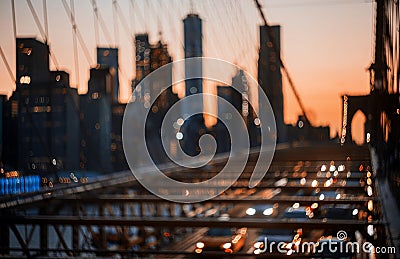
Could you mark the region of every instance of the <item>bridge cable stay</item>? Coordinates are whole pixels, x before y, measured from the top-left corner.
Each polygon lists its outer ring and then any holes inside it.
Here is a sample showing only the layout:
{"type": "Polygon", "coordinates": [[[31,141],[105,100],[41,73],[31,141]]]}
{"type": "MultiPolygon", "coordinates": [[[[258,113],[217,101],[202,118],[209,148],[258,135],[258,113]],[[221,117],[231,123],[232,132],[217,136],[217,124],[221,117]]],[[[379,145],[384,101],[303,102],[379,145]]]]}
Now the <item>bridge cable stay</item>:
{"type": "Polygon", "coordinates": [[[237,26],[242,29],[241,30],[240,34],[242,35],[246,35],[245,39],[248,39],[248,41],[245,45],[239,58],[241,60],[242,58],[245,59],[247,58],[247,62],[250,66],[249,72],[250,71],[252,72],[250,73],[256,77],[257,73],[257,63],[255,59],[255,56],[248,55],[249,51],[247,50],[247,46],[251,46],[252,44],[251,51],[255,53],[253,54],[258,53],[259,48],[258,44],[254,42],[254,37],[252,34],[250,29],[244,29],[245,28],[251,28],[254,26],[248,23],[247,15],[245,14],[240,6],[241,2],[237,0],[235,3],[231,2],[230,3],[233,7],[236,13],[236,17],[242,17],[244,18],[240,21],[242,22],[244,21],[245,26],[243,29],[243,26],[237,26]]]}
{"type": "MultiPolygon", "coordinates": [[[[102,17],[96,0],[91,0],[90,2],[92,6],[93,10],[94,13],[97,19],[96,18],[96,22],[95,27],[99,28],[99,24],[102,31],[108,46],[110,49],[112,46],[112,38],[110,33],[108,30],[102,17]]],[[[96,42],[96,43],[98,47],[99,42],[96,42]]],[[[99,40],[100,38],[100,33],[99,35],[99,40]]]]}
{"type": "Polygon", "coordinates": [[[115,5],[116,13],[117,17],[122,25],[124,31],[126,35],[128,35],[129,38],[130,36],[130,40],[133,40],[133,28],[129,28],[129,26],[126,17],[125,17],[123,12],[122,12],[119,4],[118,1],[115,1],[115,5]]]}
{"type": "Polygon", "coordinates": [[[2,58],[3,62],[5,65],[9,75],[11,79],[14,83],[16,83],[16,79],[8,62],[1,46],[0,47],[0,54],[2,58]]]}
{"type": "Polygon", "coordinates": [[[89,65],[91,65],[95,62],[93,62],[86,44],[82,36],[76,23],[75,15],[72,12],[66,1],[67,0],[61,0],[65,11],[69,19],[72,26],[76,28],[76,34],[78,41],[79,42],[84,53],[86,59],[89,65]]]}
{"type": "MultiPolygon", "coordinates": [[[[45,31],[41,23],[34,7],[32,4],[31,0],[26,0],[27,3],[31,13],[34,19],[36,25],[42,37],[46,44],[47,44],[47,36],[45,31]]],[[[55,66],[57,71],[59,71],[59,64],[53,52],[49,46],[49,51],[50,57],[52,60],[55,66]]]]}
{"type": "MultiPolygon", "coordinates": [[[[114,4],[116,15],[116,22],[123,25],[122,26],[122,27],[125,33],[124,33],[127,37],[129,41],[129,45],[131,46],[131,45],[134,41],[133,31],[132,28],[129,28],[127,20],[124,15],[124,14],[121,10],[120,6],[117,0],[115,0],[114,4]]],[[[127,75],[127,74],[124,69],[123,70],[121,66],[118,66],[118,70],[120,73],[123,80],[128,82],[128,86],[131,82],[131,81],[127,75]]],[[[133,65],[133,61],[132,59],[128,59],[132,62],[132,67],[134,67],[133,65]]]]}
{"type": "Polygon", "coordinates": [[[114,44],[115,48],[117,48],[119,44],[119,35],[118,22],[118,18],[116,6],[117,1],[116,0],[112,0],[112,11],[113,17],[114,35],[114,44]]]}
{"type": "Polygon", "coordinates": [[[14,40],[15,42],[17,37],[16,20],[15,3],[15,0],[11,0],[12,15],[12,19],[13,31],[14,40]]]}
{"type": "MultiPolygon", "coordinates": [[[[245,30],[244,30],[243,26],[237,26],[233,23],[227,23],[231,26],[232,30],[236,36],[237,42],[239,43],[241,51],[237,52],[236,59],[238,63],[241,60],[246,60],[247,57],[251,58],[251,56],[245,54],[249,52],[248,51],[246,45],[247,45],[245,39],[251,39],[251,37],[250,36],[246,37],[242,37],[246,34],[246,31],[248,36],[249,34],[248,30],[245,30]]],[[[231,17],[230,19],[231,21],[235,21],[235,17],[241,17],[239,15],[237,2],[230,1],[228,2],[228,6],[230,10],[228,13],[231,17]]],[[[237,18],[235,22],[238,22],[237,18]]],[[[243,16],[243,20],[245,20],[243,16]]],[[[245,22],[247,24],[246,20],[245,22]]],[[[244,27],[247,28],[249,27],[244,27]]]]}
{"type": "Polygon", "coordinates": [[[250,34],[250,29],[243,29],[245,28],[252,28],[252,25],[249,24],[248,21],[247,17],[243,11],[240,5],[241,5],[241,1],[236,0],[234,4],[232,1],[229,2],[233,7],[236,13],[234,17],[240,17],[242,18],[241,22],[245,24],[244,28],[242,27],[244,26],[236,26],[242,29],[241,30],[240,35],[246,35],[246,39],[250,40],[250,42],[247,42],[242,50],[242,52],[239,56],[239,60],[243,59],[247,59],[248,64],[250,64],[251,69],[248,70],[251,71],[251,74],[256,75],[257,67],[256,63],[248,53],[248,48],[247,46],[253,45],[251,48],[254,53],[258,53],[258,48],[257,44],[254,44],[254,41],[251,32],[250,34]]]}
{"type": "MultiPolygon", "coordinates": [[[[107,44],[110,49],[113,46],[112,43],[112,38],[110,33],[102,16],[100,12],[100,9],[98,8],[96,0],[91,0],[90,2],[92,6],[95,17],[95,27],[99,28],[99,25],[106,39],[107,44]]],[[[114,27],[118,27],[118,17],[122,15],[120,14],[118,10],[118,4],[116,0],[113,0],[113,15],[115,18],[114,23],[114,27]],[[115,11],[115,16],[114,14],[115,11]]],[[[123,81],[124,81],[128,82],[128,86],[129,85],[131,81],[130,80],[125,72],[121,67],[122,66],[118,66],[118,71],[123,79],[123,81]]],[[[117,42],[119,37],[119,33],[115,34],[114,47],[117,48],[117,42]]],[[[99,46],[100,42],[96,42],[96,45],[99,46]]],[[[129,41],[130,39],[129,35],[132,34],[128,32],[128,34],[129,41]]],[[[119,29],[114,28],[114,32],[119,29]]],[[[127,25],[123,26],[128,28],[127,25]]],[[[124,21],[126,21],[125,19],[124,17],[124,21]]],[[[129,44],[131,44],[130,41],[129,44]]]]}
{"type": "Polygon", "coordinates": [[[45,36],[46,36],[45,40],[45,44],[47,44],[48,38],[49,37],[48,24],[47,7],[47,0],[43,0],[42,7],[43,5],[43,14],[44,24],[45,36]]]}
{"type": "MultiPolygon", "coordinates": [[[[159,5],[160,8],[158,9],[162,10],[166,10],[168,14],[170,14],[172,13],[169,6],[170,1],[157,1],[159,5]],[[166,2],[166,6],[167,7],[163,8],[162,3],[166,2]]],[[[182,39],[182,37],[179,37],[179,48],[180,46],[182,50],[185,51],[185,48],[182,39]]],[[[173,32],[172,35],[176,35],[177,39],[179,34],[177,31],[175,26],[170,26],[170,30],[172,27],[173,32]]],[[[173,24],[173,20],[171,20],[171,15],[166,15],[166,16],[168,20],[168,24],[172,25],[173,24]]],[[[171,53],[171,57],[172,55],[171,50],[168,51],[171,53]]],[[[131,0],[132,4],[134,2],[131,0]]]]}
{"type": "Polygon", "coordinates": [[[98,15],[97,13],[98,9],[95,0],[91,0],[93,11],[94,16],[93,14],[94,22],[93,20],[94,27],[95,43],[97,47],[99,44],[99,24],[98,15]]]}
{"type": "MultiPolygon", "coordinates": [[[[72,26],[72,37],[73,43],[72,41],[73,46],[74,58],[75,78],[76,84],[77,89],[79,89],[80,80],[79,67],[79,58],[78,51],[76,26],[72,26]]],[[[75,14],[74,0],[70,0],[71,12],[71,20],[75,14]]]]}
{"type": "MultiPolygon", "coordinates": [[[[161,41],[162,35],[162,24],[160,15],[157,15],[157,13],[155,14],[157,21],[157,27],[158,31],[159,41],[161,41]]],[[[153,10],[154,10],[155,13],[157,9],[155,5],[154,6],[151,0],[149,3],[149,7],[151,5],[153,10]]],[[[160,10],[162,10],[161,8],[160,10]]]]}
{"type": "MultiPolygon", "coordinates": [[[[238,32],[238,27],[242,27],[240,26],[234,26],[233,23],[227,23],[223,21],[221,16],[217,14],[216,15],[219,20],[223,27],[225,32],[223,35],[228,35],[228,34],[232,35],[236,35],[236,39],[234,40],[229,40],[231,47],[232,51],[235,55],[232,61],[236,61],[241,60],[238,55],[238,52],[235,50],[244,49],[245,43],[243,39],[238,32]]],[[[226,10],[226,14],[230,16],[231,18],[229,19],[225,19],[226,22],[226,20],[230,20],[234,21],[237,20],[233,17],[232,17],[233,13],[233,8],[232,10],[231,6],[227,6],[227,7],[231,8],[226,10]]],[[[215,8],[215,14],[217,11],[217,7],[214,2],[212,2],[215,8]]]]}
{"type": "Polygon", "coordinates": [[[284,62],[279,49],[277,45],[270,29],[269,30],[270,26],[262,9],[262,7],[258,0],[254,0],[264,24],[268,36],[277,55],[283,71],[295,96],[298,103],[305,119],[307,123],[311,124],[306,112],[305,107],[303,104],[298,91],[297,91],[293,80],[284,62]]]}
{"type": "Polygon", "coordinates": [[[250,67],[250,68],[246,69],[252,74],[255,73],[256,69],[256,62],[253,62],[251,55],[249,55],[249,50],[248,46],[253,45],[250,49],[257,51],[257,47],[252,40],[252,36],[250,32],[250,29],[244,29],[247,28],[251,28],[251,24],[250,26],[247,19],[247,17],[243,12],[241,7],[240,9],[240,1],[234,1],[236,2],[229,1],[229,3],[234,11],[234,14],[230,12],[233,15],[232,20],[235,20],[235,17],[241,17],[240,23],[244,23],[245,26],[237,26],[231,25],[233,26],[240,29],[239,33],[237,34],[239,38],[247,39],[248,42],[242,41],[243,43],[241,52],[238,56],[238,60],[245,60],[247,61],[243,63],[248,63],[250,67]],[[241,37],[238,35],[242,35],[241,37]],[[244,37],[242,36],[247,35],[244,37]]]}
{"type": "Polygon", "coordinates": [[[130,19],[129,20],[129,29],[131,33],[131,37],[134,38],[134,19],[135,21],[134,12],[134,7],[132,1],[129,1],[128,8],[128,14],[130,19]]]}
{"type": "MultiPolygon", "coordinates": [[[[212,37],[208,37],[208,39],[215,39],[213,40],[206,41],[211,43],[216,54],[217,59],[218,58],[222,58],[221,54],[226,57],[227,55],[228,57],[230,52],[229,52],[228,48],[221,47],[221,44],[215,44],[215,41],[218,41],[219,36],[223,33],[218,33],[215,26],[210,26],[208,27],[212,30],[208,30],[212,33],[212,37]]],[[[225,25],[224,21],[222,21],[221,16],[216,13],[216,11],[217,7],[215,1],[208,1],[209,7],[210,5],[210,10],[207,14],[211,15],[211,20],[218,21],[218,24],[220,24],[220,28],[225,32],[227,32],[228,31],[225,25]]],[[[233,41],[229,41],[230,49],[234,50],[234,46],[232,42],[233,41]]],[[[204,37],[203,39],[202,37],[203,41],[204,43],[204,37]]],[[[204,53],[204,49],[203,47],[203,51],[204,53]]]]}

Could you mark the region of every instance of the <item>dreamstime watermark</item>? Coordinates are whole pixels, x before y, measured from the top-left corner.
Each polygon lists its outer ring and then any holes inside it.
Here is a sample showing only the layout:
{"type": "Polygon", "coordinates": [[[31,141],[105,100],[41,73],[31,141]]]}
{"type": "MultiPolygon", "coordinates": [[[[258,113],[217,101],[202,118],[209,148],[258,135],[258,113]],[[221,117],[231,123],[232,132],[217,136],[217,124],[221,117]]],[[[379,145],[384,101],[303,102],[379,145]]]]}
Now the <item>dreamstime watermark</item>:
{"type": "Polygon", "coordinates": [[[265,93],[254,78],[244,71],[245,80],[241,83],[230,82],[234,72],[240,71],[240,68],[226,61],[210,58],[190,58],[170,63],[156,70],[144,78],[136,88],[145,90],[144,102],[133,95],[125,110],[122,128],[122,138],[125,155],[129,166],[136,179],[148,190],[161,198],[176,202],[192,203],[208,200],[222,193],[235,183],[246,165],[250,151],[250,139],[248,125],[233,104],[218,96],[203,93],[198,90],[202,88],[201,80],[207,80],[230,86],[242,95],[250,108],[258,107],[258,111],[253,122],[260,134],[261,144],[258,158],[249,182],[249,187],[255,187],[265,175],[271,163],[274,154],[277,134],[274,113],[265,93]],[[197,143],[201,149],[199,154],[195,156],[190,156],[183,151],[181,144],[193,141],[193,131],[197,132],[197,124],[190,124],[190,119],[199,114],[204,114],[203,105],[203,100],[217,98],[219,109],[223,109],[228,116],[217,117],[225,126],[229,134],[231,151],[224,166],[217,175],[203,182],[194,182],[190,183],[177,181],[164,174],[161,170],[168,169],[168,165],[164,165],[160,169],[152,159],[146,140],[146,124],[150,114],[155,111],[153,105],[158,96],[167,88],[186,81],[186,87],[191,94],[179,100],[166,112],[161,125],[161,136],[162,148],[174,165],[179,165],[186,168],[198,168],[206,166],[215,156],[216,146],[216,140],[209,134],[203,134],[197,143]],[[176,66],[186,69],[184,75],[177,75],[171,81],[172,68],[176,66]],[[249,97],[248,86],[252,86],[254,90],[258,92],[258,100],[255,104],[249,97]],[[146,95],[146,91],[151,92],[155,96],[146,95]],[[153,89],[158,89],[156,95],[153,89]]]}
{"type": "Polygon", "coordinates": [[[254,245],[255,247],[254,254],[272,253],[280,253],[289,255],[294,253],[307,254],[312,254],[328,256],[357,254],[361,253],[374,254],[395,254],[397,249],[393,246],[375,246],[370,242],[364,242],[350,241],[348,240],[346,231],[340,230],[337,234],[336,238],[332,237],[322,238],[317,242],[301,242],[301,240],[294,240],[291,242],[277,242],[268,240],[268,237],[265,237],[254,245]]]}

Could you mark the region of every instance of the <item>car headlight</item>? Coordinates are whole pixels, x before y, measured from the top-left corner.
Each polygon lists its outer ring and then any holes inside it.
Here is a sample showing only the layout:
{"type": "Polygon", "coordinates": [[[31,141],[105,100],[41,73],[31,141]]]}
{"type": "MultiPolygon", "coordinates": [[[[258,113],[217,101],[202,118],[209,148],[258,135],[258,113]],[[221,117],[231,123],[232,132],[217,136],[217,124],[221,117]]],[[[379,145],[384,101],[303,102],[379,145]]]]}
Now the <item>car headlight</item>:
{"type": "Polygon", "coordinates": [[[203,242],[197,242],[196,245],[196,247],[201,249],[205,247],[203,246],[205,246],[203,242]]]}
{"type": "Polygon", "coordinates": [[[229,242],[225,243],[221,246],[225,249],[227,249],[231,248],[232,244],[229,242]]]}
{"type": "Polygon", "coordinates": [[[268,216],[272,215],[274,210],[272,209],[274,208],[268,208],[263,211],[263,215],[268,216]]]}
{"type": "Polygon", "coordinates": [[[246,210],[246,214],[250,216],[251,216],[255,215],[256,211],[254,208],[249,208],[246,210]]]}

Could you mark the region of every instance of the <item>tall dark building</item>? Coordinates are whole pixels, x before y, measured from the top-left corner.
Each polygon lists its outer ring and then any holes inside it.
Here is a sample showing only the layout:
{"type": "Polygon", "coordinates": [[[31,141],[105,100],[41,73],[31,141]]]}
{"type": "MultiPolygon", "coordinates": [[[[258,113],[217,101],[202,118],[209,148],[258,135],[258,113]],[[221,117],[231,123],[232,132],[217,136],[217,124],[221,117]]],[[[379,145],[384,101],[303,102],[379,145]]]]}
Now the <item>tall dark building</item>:
{"type": "MultiPolygon", "coordinates": [[[[217,142],[217,148],[216,152],[218,153],[229,152],[231,148],[231,140],[230,135],[227,128],[221,120],[232,120],[234,115],[225,108],[227,107],[218,100],[218,118],[217,124],[213,126],[211,135],[212,134],[214,135],[217,142]]],[[[231,105],[242,115],[242,94],[230,86],[217,86],[217,93],[218,97],[222,98],[228,102],[231,105]]]]}
{"type": "Polygon", "coordinates": [[[88,92],[80,97],[81,109],[81,118],[84,124],[83,127],[84,132],[83,132],[81,140],[81,169],[83,169],[100,172],[108,173],[113,171],[111,156],[112,143],[111,139],[112,127],[112,101],[114,76],[109,67],[98,66],[90,70],[90,78],[88,84],[88,92]]]}
{"type": "Polygon", "coordinates": [[[135,98],[141,100],[139,101],[144,101],[145,91],[144,87],[139,86],[137,89],[137,86],[142,80],[145,77],[151,72],[150,59],[150,45],[148,37],[148,34],[138,34],[135,36],[136,70],[136,76],[133,87],[132,91],[135,98]]]}
{"type": "Polygon", "coordinates": [[[114,73],[114,78],[112,94],[112,99],[113,103],[117,103],[118,102],[119,92],[119,73],[118,52],[118,48],[97,48],[97,64],[111,68],[110,69],[111,73],[114,73]]]}
{"type": "MultiPolygon", "coordinates": [[[[280,53],[277,53],[276,50],[280,52],[280,25],[266,27],[260,25],[260,44],[258,66],[258,82],[261,87],[267,96],[272,107],[275,116],[278,135],[276,140],[279,142],[283,142],[287,141],[286,132],[286,128],[284,122],[283,98],[281,66],[279,60],[280,53]],[[272,39],[268,36],[272,34],[272,39]]],[[[258,108],[263,109],[263,106],[258,108]]]]}
{"type": "Polygon", "coordinates": [[[49,46],[33,38],[16,38],[16,74],[17,84],[26,85],[35,85],[38,83],[47,83],[49,80],[49,46]]]}
{"type": "Polygon", "coordinates": [[[157,81],[155,77],[151,82],[142,82],[143,79],[152,72],[165,65],[172,62],[172,59],[168,51],[167,45],[162,43],[161,40],[155,44],[151,44],[149,43],[147,34],[138,34],[135,39],[136,51],[136,78],[134,81],[134,87],[133,91],[134,101],[142,102],[145,108],[149,108],[151,103],[154,102],[157,96],[164,87],[172,85],[172,67],[165,68],[157,73],[159,73],[157,77],[161,79],[157,81]]]}
{"type": "Polygon", "coordinates": [[[12,167],[26,172],[45,173],[51,173],[62,170],[77,169],[79,164],[79,159],[76,155],[79,150],[79,124],[77,96],[77,89],[70,88],[68,72],[60,71],[49,71],[49,47],[45,44],[31,38],[17,38],[17,88],[5,106],[5,129],[4,134],[7,138],[4,143],[5,150],[3,154],[4,162],[12,167]]]}
{"type": "MultiPolygon", "coordinates": [[[[160,41],[158,43],[150,47],[150,62],[151,72],[152,72],[165,65],[172,62],[172,59],[169,54],[167,46],[160,41]]],[[[152,85],[148,85],[149,89],[148,91],[150,94],[150,102],[153,102],[158,94],[164,89],[172,84],[172,65],[164,68],[158,71],[159,78],[163,78],[161,81],[153,80],[152,85]]]]}
{"type": "Polygon", "coordinates": [[[26,171],[47,172],[53,172],[79,168],[79,159],[76,155],[79,150],[79,138],[78,95],[76,89],[70,88],[69,83],[69,76],[66,72],[60,71],[52,71],[49,82],[36,85],[21,85],[15,93],[19,98],[18,107],[17,125],[18,131],[18,168],[26,171]]]}
{"type": "MultiPolygon", "coordinates": [[[[198,143],[201,136],[206,133],[206,128],[204,123],[204,119],[202,114],[195,115],[188,118],[188,114],[193,114],[195,110],[203,111],[203,103],[202,102],[194,102],[185,104],[182,111],[185,121],[181,128],[183,134],[183,138],[181,141],[183,151],[192,156],[196,155],[201,151],[198,143]]],[[[183,20],[184,26],[184,36],[185,58],[202,57],[203,53],[202,44],[202,21],[198,15],[191,13],[183,20]]],[[[201,93],[203,92],[203,81],[200,77],[195,79],[190,79],[185,81],[185,96],[201,93]]],[[[197,67],[189,66],[189,62],[185,62],[185,77],[189,77],[193,72],[201,77],[202,73],[202,63],[197,63],[197,67]]]]}
{"type": "MultiPolygon", "coordinates": [[[[199,57],[203,57],[202,34],[202,21],[198,15],[191,13],[183,20],[184,26],[184,40],[185,54],[185,58],[199,57]]],[[[185,96],[189,96],[189,95],[203,92],[203,83],[201,78],[197,79],[186,80],[185,96]]],[[[198,70],[200,75],[202,75],[202,67],[200,64],[197,68],[193,68],[198,70]]],[[[187,76],[189,69],[185,62],[185,72],[187,76]]]]}

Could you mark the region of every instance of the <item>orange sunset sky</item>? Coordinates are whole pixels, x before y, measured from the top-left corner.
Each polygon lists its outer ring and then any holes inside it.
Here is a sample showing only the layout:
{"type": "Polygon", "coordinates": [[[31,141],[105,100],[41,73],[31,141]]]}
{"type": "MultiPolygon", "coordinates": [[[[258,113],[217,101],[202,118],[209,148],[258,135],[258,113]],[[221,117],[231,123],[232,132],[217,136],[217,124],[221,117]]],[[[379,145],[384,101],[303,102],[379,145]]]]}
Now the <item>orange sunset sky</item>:
{"type": "MultiPolygon", "coordinates": [[[[373,25],[375,5],[372,0],[265,0],[261,1],[270,24],[280,24],[282,28],[281,35],[281,46],[283,57],[299,91],[313,125],[330,125],[332,137],[341,130],[341,93],[364,94],[369,93],[369,76],[366,69],[371,64],[374,37],[373,32],[373,25]]],[[[256,79],[259,38],[258,33],[261,20],[253,0],[204,0],[200,1],[178,0],[119,0],[113,8],[113,0],[98,0],[97,4],[105,26],[100,32],[99,46],[119,47],[119,60],[121,68],[120,83],[121,100],[126,101],[130,94],[130,80],[135,77],[134,68],[132,34],[148,32],[151,44],[161,39],[166,44],[174,60],[183,59],[183,26],[182,19],[192,10],[203,18],[203,48],[204,56],[223,59],[236,64],[249,72],[256,79]]],[[[66,4],[74,3],[77,26],[90,53],[89,61],[79,45],[79,79],[75,73],[71,25],[63,5],[63,0],[47,1],[49,32],[49,44],[62,69],[70,73],[71,86],[79,88],[79,93],[86,93],[89,69],[95,65],[95,48],[94,19],[90,0],[73,1],[65,0],[66,4]]],[[[0,1],[0,44],[15,75],[15,43],[13,36],[11,1],[0,1]]],[[[42,38],[27,4],[26,0],[15,0],[16,5],[17,35],[21,37],[33,36],[40,40],[42,38]]],[[[300,110],[285,78],[283,82],[285,117],[285,123],[295,123],[300,110]]],[[[11,94],[15,86],[1,60],[0,65],[0,93],[11,94]]],[[[31,0],[42,25],[44,24],[42,0],[31,0]]],[[[362,127],[356,127],[353,131],[359,140],[362,135],[362,127]]],[[[361,122],[362,118],[356,116],[355,120],[361,122]]],[[[51,68],[55,70],[55,65],[51,62],[51,68]]]]}

